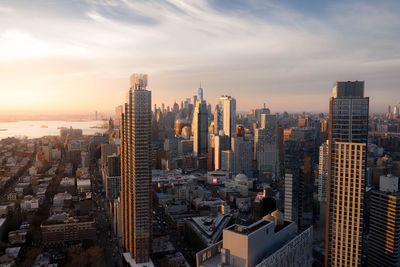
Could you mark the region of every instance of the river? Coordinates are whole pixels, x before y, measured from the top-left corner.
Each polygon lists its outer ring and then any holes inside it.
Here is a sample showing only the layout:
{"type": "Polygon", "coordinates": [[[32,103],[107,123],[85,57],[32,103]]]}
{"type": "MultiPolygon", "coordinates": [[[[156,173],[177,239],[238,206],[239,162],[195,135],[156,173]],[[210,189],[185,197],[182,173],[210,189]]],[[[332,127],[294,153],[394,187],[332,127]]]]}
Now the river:
{"type": "Polygon", "coordinates": [[[96,133],[103,133],[108,129],[100,128],[91,128],[93,127],[103,125],[108,122],[104,121],[18,121],[14,122],[0,122],[0,140],[9,137],[15,137],[20,138],[24,137],[31,138],[39,138],[43,136],[53,135],[59,135],[59,127],[71,127],[75,129],[82,129],[84,135],[92,135],[96,133]]]}

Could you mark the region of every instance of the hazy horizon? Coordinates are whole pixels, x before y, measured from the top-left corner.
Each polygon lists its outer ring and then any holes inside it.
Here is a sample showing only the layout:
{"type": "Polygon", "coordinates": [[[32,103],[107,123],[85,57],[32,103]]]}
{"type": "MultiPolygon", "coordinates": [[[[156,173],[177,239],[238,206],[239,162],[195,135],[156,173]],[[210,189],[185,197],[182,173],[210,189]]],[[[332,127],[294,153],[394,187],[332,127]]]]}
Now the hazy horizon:
{"type": "Polygon", "coordinates": [[[400,2],[390,1],[310,1],[306,3],[292,0],[277,1],[209,0],[177,1],[105,1],[98,0],[49,2],[39,1],[32,5],[29,0],[5,1],[0,3],[0,114],[33,113],[89,113],[99,110],[113,111],[114,107],[123,103],[129,86],[129,76],[135,72],[147,73],[149,77],[149,88],[153,93],[153,103],[171,105],[195,94],[201,81],[206,100],[214,105],[221,94],[231,95],[237,99],[238,110],[245,111],[260,107],[265,103],[274,112],[326,112],[333,83],[338,80],[365,80],[365,94],[370,97],[371,112],[385,112],[388,105],[395,105],[400,101],[398,73],[400,69],[400,20],[399,16],[400,2]]]}

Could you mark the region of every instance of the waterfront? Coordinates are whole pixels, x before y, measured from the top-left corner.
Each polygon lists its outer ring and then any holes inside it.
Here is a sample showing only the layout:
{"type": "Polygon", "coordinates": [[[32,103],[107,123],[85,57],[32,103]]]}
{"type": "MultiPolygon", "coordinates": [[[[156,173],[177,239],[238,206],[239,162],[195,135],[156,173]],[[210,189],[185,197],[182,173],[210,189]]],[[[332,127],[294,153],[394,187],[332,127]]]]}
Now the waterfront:
{"type": "Polygon", "coordinates": [[[16,137],[20,138],[24,137],[31,138],[39,138],[43,136],[54,135],[59,135],[59,127],[71,127],[75,129],[82,129],[84,135],[92,135],[96,133],[102,133],[107,129],[99,128],[93,128],[93,127],[102,125],[106,123],[106,121],[98,121],[94,120],[92,121],[27,121],[5,122],[0,122],[0,140],[9,137],[16,137]]]}

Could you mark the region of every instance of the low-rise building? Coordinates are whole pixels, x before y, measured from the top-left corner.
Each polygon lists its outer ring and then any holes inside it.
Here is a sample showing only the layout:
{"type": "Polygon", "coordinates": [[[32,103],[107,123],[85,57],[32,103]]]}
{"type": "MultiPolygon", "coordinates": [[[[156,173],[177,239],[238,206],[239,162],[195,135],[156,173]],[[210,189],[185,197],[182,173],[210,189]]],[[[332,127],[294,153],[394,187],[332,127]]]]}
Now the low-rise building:
{"type": "Polygon", "coordinates": [[[74,243],[86,241],[91,241],[96,240],[96,233],[95,220],[92,218],[87,216],[75,217],[71,217],[66,213],[62,213],[51,216],[48,220],[41,225],[42,237],[42,242],[45,247],[62,247],[74,243]]]}
{"type": "Polygon", "coordinates": [[[215,267],[220,266],[243,267],[263,267],[267,266],[276,267],[281,267],[298,266],[305,267],[312,266],[312,229],[311,227],[298,235],[297,226],[294,222],[283,220],[283,216],[278,210],[269,215],[249,226],[244,226],[235,224],[227,228],[223,231],[223,240],[201,251],[196,254],[197,267],[215,267]]]}

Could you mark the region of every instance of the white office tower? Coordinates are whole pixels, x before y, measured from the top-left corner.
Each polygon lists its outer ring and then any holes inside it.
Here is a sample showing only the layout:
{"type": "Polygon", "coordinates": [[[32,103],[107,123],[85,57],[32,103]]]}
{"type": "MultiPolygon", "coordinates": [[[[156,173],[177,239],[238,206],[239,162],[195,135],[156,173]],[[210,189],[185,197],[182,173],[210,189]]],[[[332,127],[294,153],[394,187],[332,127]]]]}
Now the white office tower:
{"type": "Polygon", "coordinates": [[[222,108],[223,128],[224,134],[229,136],[231,138],[235,136],[236,130],[236,101],[233,97],[229,96],[221,96],[219,100],[219,107],[222,108]]]}

